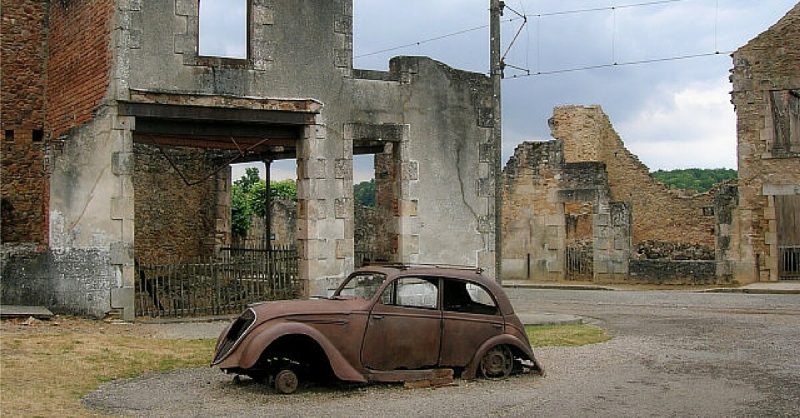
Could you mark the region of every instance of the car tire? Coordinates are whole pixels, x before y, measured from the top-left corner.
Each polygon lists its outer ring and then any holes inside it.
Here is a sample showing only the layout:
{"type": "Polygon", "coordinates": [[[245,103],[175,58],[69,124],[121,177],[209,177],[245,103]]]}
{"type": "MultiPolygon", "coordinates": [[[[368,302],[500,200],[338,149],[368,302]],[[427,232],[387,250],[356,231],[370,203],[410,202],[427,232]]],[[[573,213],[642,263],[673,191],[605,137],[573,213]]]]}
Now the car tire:
{"type": "Polygon", "coordinates": [[[275,375],[274,380],[274,387],[277,392],[283,394],[291,394],[295,392],[298,388],[299,380],[295,372],[289,369],[283,369],[275,375]]]}
{"type": "Polygon", "coordinates": [[[499,345],[493,347],[486,352],[482,358],[479,367],[482,376],[488,379],[504,379],[511,375],[514,367],[514,359],[511,351],[506,345],[499,345]]]}

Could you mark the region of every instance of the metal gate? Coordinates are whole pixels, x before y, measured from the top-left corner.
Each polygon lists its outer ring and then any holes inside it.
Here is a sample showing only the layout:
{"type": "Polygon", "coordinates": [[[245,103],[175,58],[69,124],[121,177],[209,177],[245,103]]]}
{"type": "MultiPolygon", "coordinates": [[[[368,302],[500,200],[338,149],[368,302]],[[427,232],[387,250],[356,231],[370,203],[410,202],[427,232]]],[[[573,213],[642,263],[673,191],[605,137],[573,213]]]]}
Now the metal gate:
{"type": "Polygon", "coordinates": [[[302,286],[299,280],[297,251],[291,246],[270,249],[223,248],[218,256],[175,263],[162,263],[136,264],[136,290],[135,311],[137,316],[154,316],[177,317],[227,314],[241,312],[248,304],[259,301],[294,298],[299,296],[302,286]]]}
{"type": "Polygon", "coordinates": [[[800,246],[781,246],[779,249],[780,256],[779,263],[779,277],[784,280],[800,280],[800,246]]]}
{"type": "Polygon", "coordinates": [[[593,249],[591,245],[586,245],[582,243],[577,243],[577,245],[571,245],[566,248],[566,278],[569,280],[582,280],[591,281],[593,278],[593,249]]]}
{"type": "Polygon", "coordinates": [[[800,280],[800,195],[782,195],[775,197],[778,251],[779,249],[779,278],[783,280],[800,280]]]}

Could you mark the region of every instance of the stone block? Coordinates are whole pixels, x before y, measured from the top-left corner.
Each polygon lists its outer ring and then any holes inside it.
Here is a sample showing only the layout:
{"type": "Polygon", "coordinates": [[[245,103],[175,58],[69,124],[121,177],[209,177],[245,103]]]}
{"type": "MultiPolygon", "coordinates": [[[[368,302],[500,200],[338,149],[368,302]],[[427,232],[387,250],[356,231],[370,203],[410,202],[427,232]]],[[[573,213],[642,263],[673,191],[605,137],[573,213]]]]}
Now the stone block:
{"type": "Polygon", "coordinates": [[[401,162],[401,179],[407,181],[415,181],[419,180],[419,162],[412,160],[401,162]]]}
{"type": "Polygon", "coordinates": [[[336,259],[342,259],[354,256],[354,239],[336,239],[336,259]]]}
{"type": "Polygon", "coordinates": [[[123,243],[112,243],[109,248],[110,251],[109,256],[109,260],[110,264],[115,265],[130,266],[134,264],[134,253],[132,245],[127,244],[123,243]]]}
{"type": "Polygon", "coordinates": [[[134,220],[134,203],[132,197],[112,197],[111,200],[111,220],[134,220]]]}
{"type": "Polygon", "coordinates": [[[120,287],[111,289],[111,307],[117,309],[124,309],[128,307],[133,308],[135,290],[132,286],[130,287],[120,287]]]}
{"type": "Polygon", "coordinates": [[[334,207],[335,217],[338,219],[346,219],[351,217],[350,212],[351,206],[352,208],[352,203],[350,199],[344,198],[335,199],[334,207]]]}
{"type": "Polygon", "coordinates": [[[124,175],[129,175],[133,174],[134,168],[134,154],[131,152],[113,152],[112,155],[112,173],[119,176],[124,175]]]}
{"type": "Polygon", "coordinates": [[[418,216],[418,200],[400,200],[400,216],[409,217],[414,217],[418,216]]]}
{"type": "Polygon", "coordinates": [[[340,179],[353,179],[353,161],[350,159],[336,159],[335,162],[334,174],[335,178],[340,179]]]}
{"type": "Polygon", "coordinates": [[[252,8],[252,22],[257,25],[274,25],[274,12],[270,9],[265,6],[255,6],[255,4],[252,8]]]}
{"type": "Polygon", "coordinates": [[[199,16],[199,2],[195,0],[175,0],[175,14],[181,16],[199,16]]]}

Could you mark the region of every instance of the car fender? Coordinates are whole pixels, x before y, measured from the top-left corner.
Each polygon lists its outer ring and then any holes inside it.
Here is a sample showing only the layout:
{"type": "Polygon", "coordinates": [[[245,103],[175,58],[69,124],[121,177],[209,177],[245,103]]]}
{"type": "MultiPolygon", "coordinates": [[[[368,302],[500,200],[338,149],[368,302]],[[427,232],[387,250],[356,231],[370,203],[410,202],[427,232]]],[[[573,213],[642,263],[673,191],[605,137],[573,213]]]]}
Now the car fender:
{"type": "Polygon", "coordinates": [[[532,361],[538,373],[544,375],[544,370],[536,359],[530,347],[522,341],[516,337],[508,334],[504,334],[493,337],[486,341],[481,345],[472,359],[465,369],[462,374],[462,378],[468,380],[475,379],[480,362],[484,355],[493,347],[499,345],[510,345],[520,350],[528,360],[532,361]]]}
{"type": "Polygon", "coordinates": [[[367,379],[352,366],[332,343],[320,332],[309,325],[292,322],[267,323],[267,328],[245,343],[239,363],[241,368],[246,369],[253,367],[267,347],[280,337],[288,335],[306,335],[319,344],[325,353],[335,375],[341,380],[366,383],[367,379]]]}

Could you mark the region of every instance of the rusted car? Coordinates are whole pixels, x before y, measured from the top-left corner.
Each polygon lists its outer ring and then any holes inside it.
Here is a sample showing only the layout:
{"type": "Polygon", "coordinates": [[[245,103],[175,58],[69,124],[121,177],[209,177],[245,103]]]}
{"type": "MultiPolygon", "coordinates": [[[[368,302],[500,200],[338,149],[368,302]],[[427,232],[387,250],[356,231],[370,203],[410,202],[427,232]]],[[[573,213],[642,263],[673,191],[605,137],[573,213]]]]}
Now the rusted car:
{"type": "Polygon", "coordinates": [[[258,304],[247,309],[223,331],[217,342],[212,365],[226,372],[268,382],[280,393],[294,393],[300,380],[328,377],[350,382],[402,382],[436,377],[442,370],[459,373],[463,379],[472,379],[479,375],[491,379],[503,378],[522,370],[541,372],[542,368],[535,358],[523,326],[502,289],[496,282],[481,275],[480,270],[433,266],[398,265],[366,266],[355,271],[324,299],[280,301],[258,304]]]}

